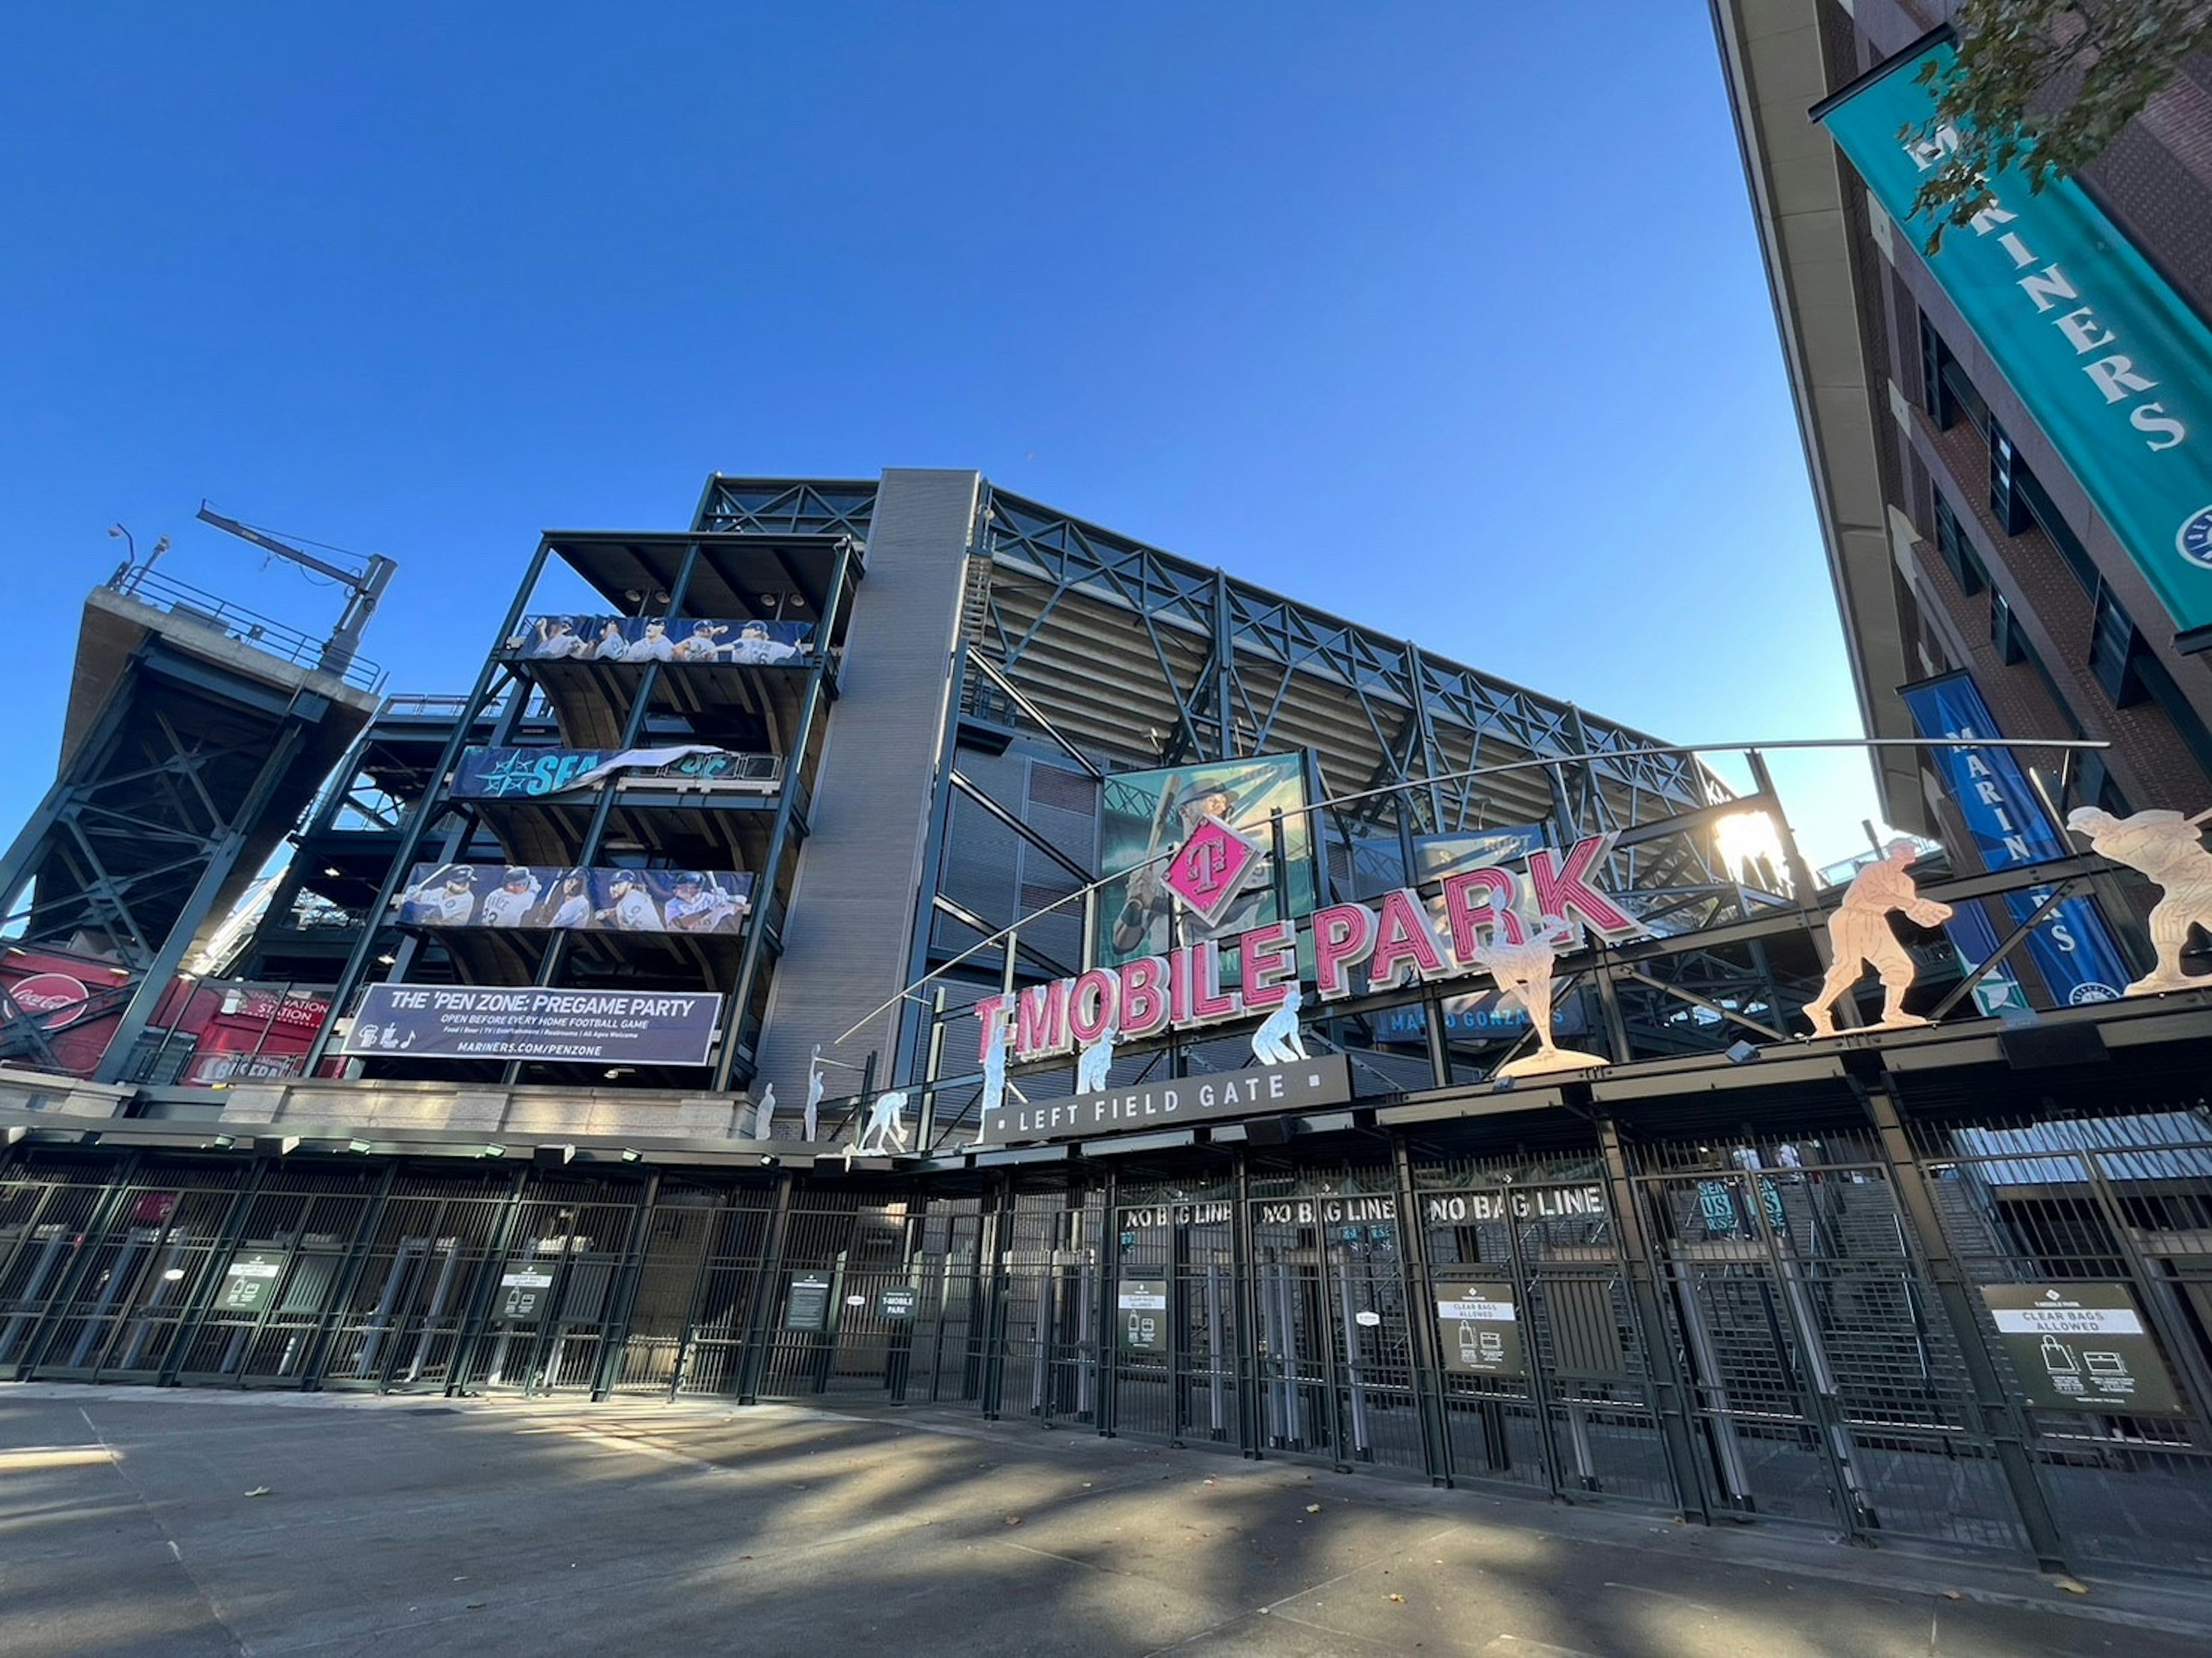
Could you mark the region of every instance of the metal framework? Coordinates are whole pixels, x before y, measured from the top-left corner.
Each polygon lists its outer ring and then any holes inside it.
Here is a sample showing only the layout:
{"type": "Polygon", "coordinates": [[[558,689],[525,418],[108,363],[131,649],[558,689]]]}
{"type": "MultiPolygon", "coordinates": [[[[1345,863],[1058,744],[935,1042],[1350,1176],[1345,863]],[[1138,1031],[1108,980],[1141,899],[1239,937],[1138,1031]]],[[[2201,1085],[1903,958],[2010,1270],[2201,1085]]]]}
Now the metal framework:
{"type": "MultiPolygon", "coordinates": [[[[748,1081],[768,975],[777,952],[828,708],[836,696],[836,640],[860,573],[860,540],[873,507],[873,483],[709,479],[689,531],[658,534],[549,532],[530,562],[471,692],[438,711],[448,726],[442,752],[427,774],[435,784],[392,846],[371,915],[384,916],[418,857],[444,861],[471,856],[590,865],[605,852],[657,852],[704,864],[716,849],[737,859],[758,881],[751,919],[738,943],[670,934],[635,941],[558,932],[536,944],[447,932],[435,944],[453,957],[453,973],[470,981],[559,985],[655,972],[725,993],[722,1031],[708,1085],[723,1092],[748,1081]],[[763,594],[787,590],[810,603],[821,630],[810,665],[787,687],[720,670],[730,682],[706,690],[650,660],[630,677],[597,664],[540,664],[516,659],[507,649],[550,558],[559,556],[617,608],[650,603],[655,615],[752,616],[763,594]],[[777,787],[763,795],[663,799],[611,783],[582,806],[454,801],[445,788],[463,750],[471,743],[629,749],[647,740],[718,732],[732,719],[760,726],[778,757],[777,787]]],[[[380,930],[372,926],[357,935],[332,997],[340,1014],[370,978],[380,930]]],[[[416,973],[431,941],[410,933],[390,954],[388,978],[404,981],[416,973]]],[[[524,1065],[512,1060],[499,1068],[505,1084],[524,1080],[524,1065]]],[[[327,1028],[309,1055],[310,1069],[328,1052],[327,1028]]],[[[641,1079],[684,1085],[675,1073],[641,1079]]]]}
{"type": "MultiPolygon", "coordinates": [[[[988,569],[969,611],[970,656],[988,661],[1064,733],[1123,764],[1163,766],[1307,746],[1316,751],[1331,793],[1390,783],[1425,785],[1407,796],[1416,833],[1443,833],[1549,816],[1557,804],[1540,773],[1516,780],[1522,786],[1473,789],[1454,777],[1497,762],[1542,755],[1576,762],[1566,783],[1577,819],[1591,830],[1618,829],[1726,797],[1724,786],[1684,753],[1657,753],[1661,740],[1240,580],[997,489],[991,491],[984,539],[988,569]]],[[[1389,800],[1368,807],[1370,817],[1395,812],[1389,800]]]]}
{"type": "Polygon", "coordinates": [[[2202,1576],[2197,1519],[2212,1469],[2212,1357],[2201,1321],[2212,1300],[2212,1132],[2187,1104],[2205,1046],[2160,1010],[2080,1011],[2143,1030],[2087,1077],[2019,1076],[1993,1042],[1964,1031],[1934,1066],[1897,1045],[1857,1050],[1852,1066],[1752,1067],[1653,1092],[1626,1078],[1582,1088],[1570,1111],[1522,1099],[1490,1114],[1429,1120],[1405,1112],[1284,1151],[1239,1144],[1036,1166],[894,1170],[714,1166],[673,1149],[629,1161],[473,1163],[424,1145],[204,1141],[185,1124],[120,1124],[97,1149],[45,1125],[0,1145],[0,1378],[416,1393],[914,1404],[1266,1457],[1394,1470],[1440,1485],[1980,1551],[2053,1569],[2100,1564],[2202,1576]],[[2133,1414],[2034,1405],[2024,1357],[1991,1321],[1993,1298],[2043,1281],[2117,1291],[2148,1327],[2175,1402],[2133,1414]],[[1488,1366],[1443,1311],[1476,1286],[1508,1303],[1517,1357],[1488,1366]],[[1124,1334],[1129,1304],[1158,1308],[1156,1331],[1124,1334]]]}
{"type": "MultiPolygon", "coordinates": [[[[106,997],[122,1013],[97,1079],[123,1076],[135,1044],[196,937],[240,893],[297,817],[338,744],[349,741],[367,712],[368,695],[331,676],[307,679],[308,644],[197,592],[128,568],[88,603],[79,647],[78,680],[100,687],[98,703],[76,708],[57,781],[0,859],[0,912],[15,938],[111,957],[128,976],[106,997]],[[216,648],[217,641],[251,646],[253,655],[216,648]]],[[[43,1036],[11,1006],[0,1010],[0,1051],[52,1063],[43,1036]]],[[[374,665],[356,661],[348,671],[373,683],[374,665]]]]}

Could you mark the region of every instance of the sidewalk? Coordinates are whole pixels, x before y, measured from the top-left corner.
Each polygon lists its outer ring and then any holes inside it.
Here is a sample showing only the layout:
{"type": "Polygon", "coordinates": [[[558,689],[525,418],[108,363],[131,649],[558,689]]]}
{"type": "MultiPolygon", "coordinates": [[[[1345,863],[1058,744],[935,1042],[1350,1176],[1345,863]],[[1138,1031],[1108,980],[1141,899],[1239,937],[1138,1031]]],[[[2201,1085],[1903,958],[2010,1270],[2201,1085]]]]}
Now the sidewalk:
{"type": "Polygon", "coordinates": [[[227,1394],[39,1385],[0,1388],[0,1649],[11,1655],[441,1652],[1267,1654],[1481,1653],[1501,1658],[1657,1654],[1711,1658],[1826,1655],[2201,1654],[2212,1590],[2094,1581],[2077,1596],[2033,1572],[1858,1549],[1776,1527],[1689,1527],[1652,1517],[1458,1491],[936,1413],[227,1394]]]}

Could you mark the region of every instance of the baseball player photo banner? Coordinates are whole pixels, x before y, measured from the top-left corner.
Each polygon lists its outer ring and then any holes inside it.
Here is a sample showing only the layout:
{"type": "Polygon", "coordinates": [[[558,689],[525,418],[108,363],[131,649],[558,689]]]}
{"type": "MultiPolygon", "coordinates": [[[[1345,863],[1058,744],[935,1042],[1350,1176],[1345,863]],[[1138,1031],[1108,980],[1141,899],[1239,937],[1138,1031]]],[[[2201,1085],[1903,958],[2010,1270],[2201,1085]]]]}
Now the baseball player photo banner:
{"type": "MultiPolygon", "coordinates": [[[[1991,871],[2049,861],[2073,853],[2027,779],[2014,750],[2002,748],[1945,747],[1933,750],[1933,760],[1976,844],[1983,865],[1991,871]]],[[[2028,936],[2029,952],[2053,997],[2063,1004],[2075,1005],[2118,999],[2130,979],[2124,958],[2094,900],[2075,897],[2061,902],[2028,936]]],[[[1900,694],[1922,736],[1953,739],[1996,738],[2003,736],[1969,673],[1963,671],[1902,688],[1900,694]]],[[[2005,907],[2016,922],[2027,919],[2048,896],[2048,889],[2034,888],[2005,894],[2005,907]]],[[[1954,944],[1972,944],[1953,933],[1954,944]]]]}
{"type": "Polygon", "coordinates": [[[1115,775],[1104,780],[1102,793],[1101,872],[1108,879],[1099,891],[1098,965],[1115,966],[1146,956],[1310,914],[1319,903],[1318,874],[1306,803],[1306,760],[1300,753],[1115,775]],[[1286,914],[1276,896],[1273,821],[1280,813],[1286,914]]]}
{"type": "Polygon", "coordinates": [[[428,927],[733,934],[743,931],[754,878],[738,872],[483,865],[417,864],[394,902],[400,924],[428,927]]]}
{"type": "Polygon", "coordinates": [[[530,616],[507,641],[507,650],[525,660],[566,660],[624,663],[791,665],[804,663],[811,653],[815,624],[810,622],[570,615],[530,616]]]}

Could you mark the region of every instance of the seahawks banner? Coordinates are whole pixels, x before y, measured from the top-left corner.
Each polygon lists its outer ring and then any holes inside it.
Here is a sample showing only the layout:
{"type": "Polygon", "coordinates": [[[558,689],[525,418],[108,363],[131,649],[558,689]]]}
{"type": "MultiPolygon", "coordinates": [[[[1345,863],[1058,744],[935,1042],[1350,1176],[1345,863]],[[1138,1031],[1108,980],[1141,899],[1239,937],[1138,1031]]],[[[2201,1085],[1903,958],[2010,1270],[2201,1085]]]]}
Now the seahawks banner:
{"type": "Polygon", "coordinates": [[[536,747],[480,747],[464,750],[456,765],[450,793],[454,799],[497,800],[545,798],[589,788],[617,775],[625,783],[650,787],[772,790],[780,781],[782,764],[776,756],[735,752],[696,744],[625,750],[566,750],[536,747]]]}
{"type": "Polygon", "coordinates": [[[738,872],[508,865],[482,866],[458,864],[417,864],[393,903],[402,925],[442,927],[734,934],[739,932],[749,908],[753,877],[738,872]]]}
{"type": "Polygon", "coordinates": [[[631,617],[580,615],[547,615],[526,618],[520,631],[507,641],[507,649],[526,659],[641,663],[786,665],[805,660],[811,649],[815,626],[807,622],[631,617]]]}
{"type": "MultiPolygon", "coordinates": [[[[1984,868],[1993,871],[2052,860],[2072,853],[2008,748],[1945,747],[1933,750],[1933,758],[1975,842],[1984,868]]],[[[2063,1003],[2078,1004],[2118,999],[2131,976],[2094,901],[2075,898],[2059,903],[2028,936],[2029,952],[2054,997],[2063,1003]]],[[[1969,674],[1962,671],[1901,689],[1900,694],[1923,737],[1951,738],[1992,738],[2002,736],[1969,674]]],[[[2007,893],[2004,902],[2015,922],[2026,920],[2050,895],[2049,887],[2007,893]]],[[[1953,944],[1979,964],[1995,947],[1957,929],[1955,917],[1948,933],[1953,944]]]]}
{"type": "MultiPolygon", "coordinates": [[[[1966,228],[1951,227],[1927,264],[2185,634],[2212,629],[2212,332],[2075,181],[2058,179],[2032,195],[2024,170],[2011,165],[1987,179],[1996,200],[1966,228]]],[[[1929,129],[1936,97],[1918,77],[1931,64],[1939,77],[1951,70],[1956,53],[1948,43],[1910,52],[1814,111],[1886,210],[1923,251],[1936,220],[1911,211],[1918,188],[1960,145],[1955,129],[1929,129]]],[[[2183,640],[2184,648],[2212,648],[2212,630],[2183,640]]]]}
{"type": "Polygon", "coordinates": [[[384,983],[368,986],[340,1048],[349,1055],[384,1057],[620,1061],[633,1064],[704,1065],[710,1055],[723,999],[719,994],[639,993],[384,983]]]}

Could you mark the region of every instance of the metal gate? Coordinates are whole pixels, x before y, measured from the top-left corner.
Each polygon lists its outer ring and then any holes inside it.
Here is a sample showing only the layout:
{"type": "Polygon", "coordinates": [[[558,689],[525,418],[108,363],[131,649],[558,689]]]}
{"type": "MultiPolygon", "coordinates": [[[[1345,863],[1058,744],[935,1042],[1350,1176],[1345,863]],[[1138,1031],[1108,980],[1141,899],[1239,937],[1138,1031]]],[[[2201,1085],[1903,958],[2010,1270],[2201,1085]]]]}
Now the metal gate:
{"type": "Polygon", "coordinates": [[[386,1177],[385,1170],[365,1168],[343,1171],[271,1171],[247,1199],[242,1221],[201,1302],[204,1310],[172,1368],[171,1379],[188,1384],[298,1388],[319,1373],[330,1314],[386,1177]]]}
{"type": "Polygon", "coordinates": [[[1692,1383],[1694,1411],[1710,1459],[1704,1470],[1714,1506],[1838,1527],[1851,1535],[1896,1531],[1958,1544],[2022,1551],[2027,1541],[1990,1438],[1982,1430],[1955,1336],[1929,1289],[1923,1260],[1910,1244],[1887,1171],[1865,1131],[1840,1130],[1801,1139],[1637,1147],[1657,1265],[1668,1287],[1668,1312],[1692,1383]]]}
{"type": "Polygon", "coordinates": [[[42,1316],[21,1306],[0,1328],[16,1332],[1,1348],[18,1348],[19,1374],[39,1379],[137,1382],[160,1381],[202,1295],[226,1263],[223,1246],[247,1181],[245,1169],[170,1168],[148,1161],[106,1185],[90,1203],[57,1193],[54,1222],[35,1222],[17,1252],[27,1256],[25,1278],[46,1284],[42,1316]],[[83,1214],[82,1224],[64,1233],[58,1224],[64,1214],[83,1214]]]}
{"type": "Polygon", "coordinates": [[[1493,1479],[1581,1497],[1604,1495],[1662,1507],[1674,1501],[1643,1335],[1634,1315],[1602,1166],[1596,1158],[1485,1162],[1415,1169],[1430,1305],[1437,1312],[1437,1363],[1449,1472],[1454,1479],[1493,1479]]]}
{"type": "Polygon", "coordinates": [[[1100,1238],[1106,1218],[1101,1197],[1079,1187],[1013,1193],[999,1214],[1000,1249],[996,1304],[997,1395],[983,1400],[987,1414],[1028,1417],[1049,1424],[1097,1424],[1100,1387],[1100,1238]]]}
{"type": "Polygon", "coordinates": [[[2212,1546],[2212,1126],[2202,1108],[2139,1109],[2064,1120],[2032,1119],[1960,1126],[1914,1125],[1912,1144],[1948,1253],[1970,1289],[1969,1313],[2010,1398],[2021,1403],[2035,1473],[2069,1552],[2119,1564],[2202,1572],[2212,1546]],[[2047,1345],[2000,1328],[1995,1309],[2021,1303],[2021,1291],[2099,1303],[2112,1310],[2100,1322],[2135,1327],[2136,1334],[2047,1345]],[[2094,1388],[2100,1370],[2124,1370],[2142,1407],[2061,1408],[2065,1388],[2094,1388]]]}
{"type": "Polygon", "coordinates": [[[1258,1394],[1263,1444],[1274,1450],[1323,1456],[1345,1466],[1366,1462],[1422,1472],[1430,1467],[1417,1394],[1407,1281],[1401,1259],[1395,1178],[1389,1169],[1371,1168],[1277,1182],[1284,1194],[1251,1199],[1258,1394]]]}
{"type": "Polygon", "coordinates": [[[844,1192],[809,1192],[792,1206],[777,1283],[767,1286],[775,1318],[763,1334],[762,1377],[757,1390],[761,1396],[905,1399],[921,1290],[915,1282],[916,1199],[872,1198],[844,1192]]]}
{"type": "Polygon", "coordinates": [[[1238,1282],[1235,1264],[1236,1214],[1229,1184],[1192,1182],[1124,1187],[1116,1221],[1117,1275],[1109,1315],[1113,1328],[1112,1426],[1115,1430],[1184,1444],[1238,1445],[1241,1436],[1237,1380],[1238,1282]]]}
{"type": "Polygon", "coordinates": [[[635,1247],[632,1233],[641,1219],[641,1189],[576,1181],[539,1181],[529,1186],[527,1197],[513,1206],[495,1270],[481,1272],[468,1340],[456,1374],[465,1392],[597,1393],[609,1333],[621,1323],[625,1263],[635,1247]]]}
{"type": "Polygon", "coordinates": [[[472,1309],[497,1272],[525,1170],[507,1175],[402,1175],[395,1181],[340,1303],[321,1384],[326,1388],[442,1393],[455,1378],[454,1366],[472,1309]]]}

